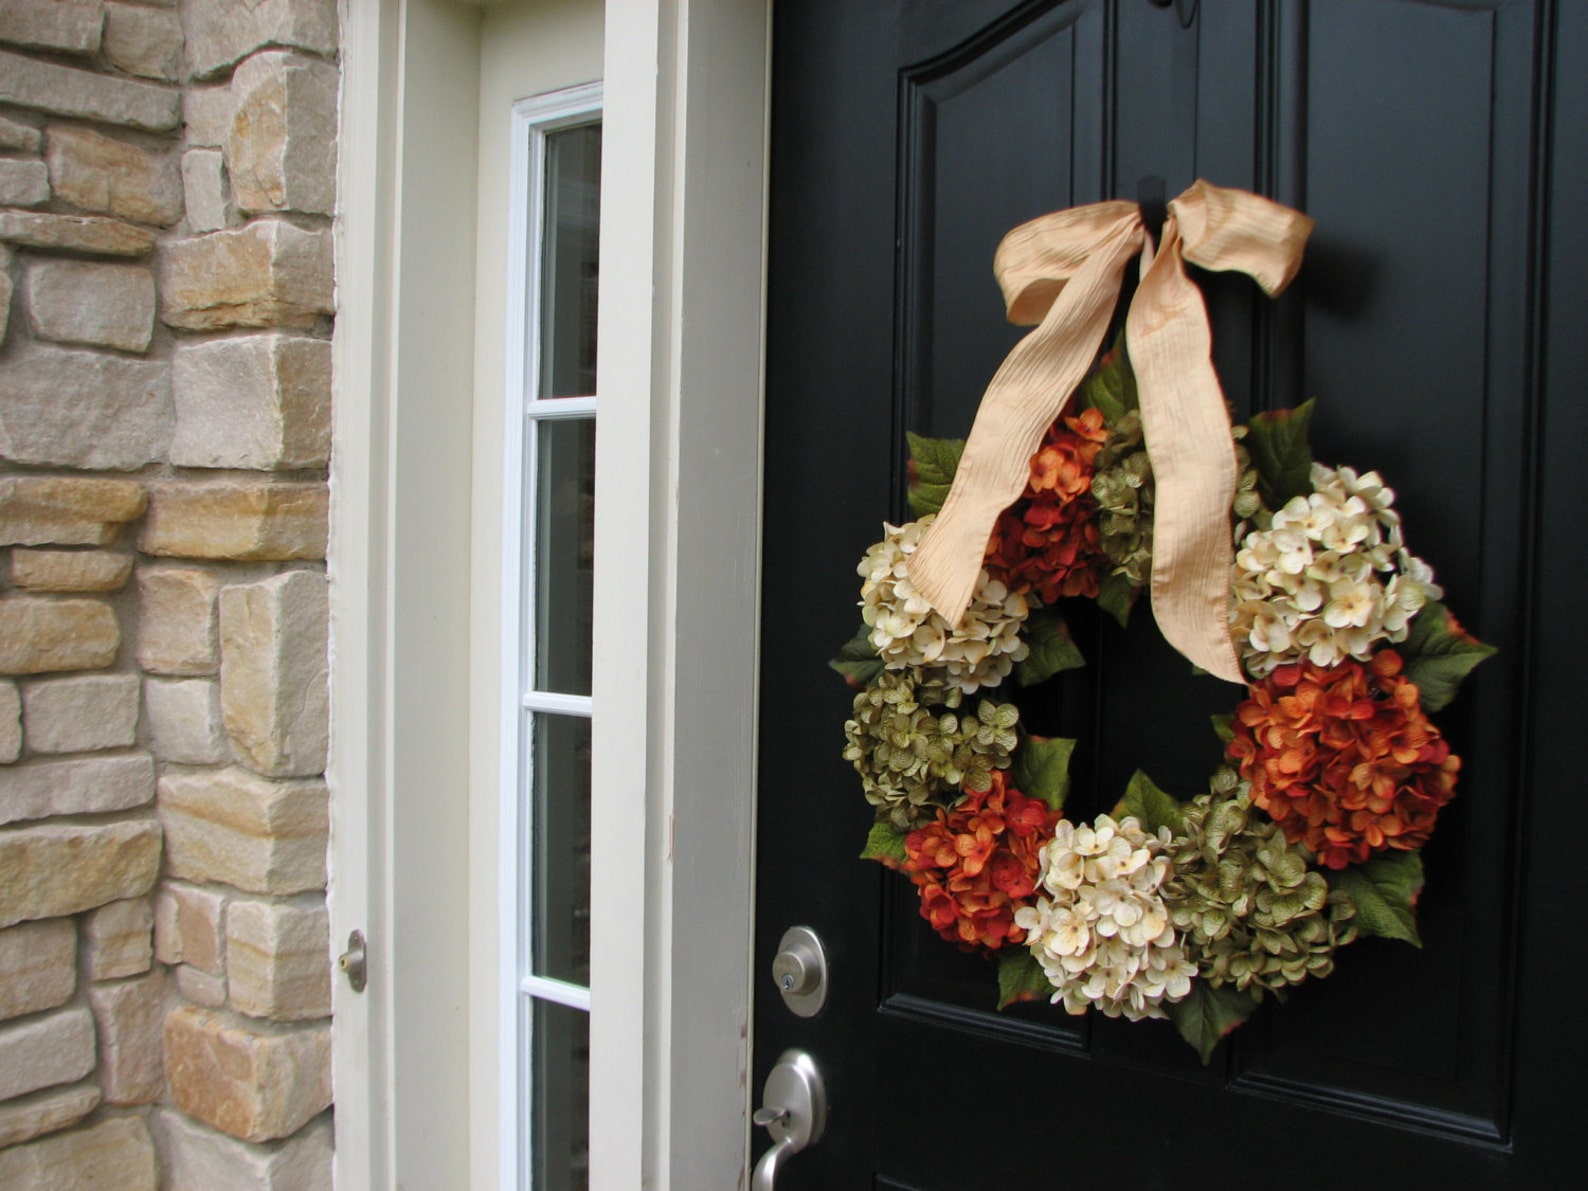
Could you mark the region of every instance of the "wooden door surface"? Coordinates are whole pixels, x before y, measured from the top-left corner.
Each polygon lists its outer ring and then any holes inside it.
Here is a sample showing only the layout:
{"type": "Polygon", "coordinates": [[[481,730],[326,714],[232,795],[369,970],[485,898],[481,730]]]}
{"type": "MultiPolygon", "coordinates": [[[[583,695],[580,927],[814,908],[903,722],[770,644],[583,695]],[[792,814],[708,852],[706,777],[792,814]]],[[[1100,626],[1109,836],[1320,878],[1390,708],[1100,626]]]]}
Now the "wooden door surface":
{"type": "MultiPolygon", "coordinates": [[[[1583,985],[1580,719],[1588,704],[1580,587],[1588,572],[1576,484],[1588,465],[1587,240],[1577,208],[1588,193],[1588,7],[1542,0],[1223,0],[1159,5],[1152,0],[799,0],[776,7],[767,392],[754,1087],[784,1046],[805,1047],[822,1066],[831,1099],[828,1135],[782,1171],[779,1186],[953,1189],[1103,1184],[1119,1188],[1565,1186],[1585,1052],[1575,1005],[1583,985]],[[1435,567],[1453,613],[1498,649],[1438,719],[1463,761],[1458,795],[1426,850],[1420,950],[1376,938],[1343,949],[1335,974],[1262,1009],[1203,1065],[1168,1023],[1074,1018],[1043,1002],[997,1012],[993,967],[940,941],[920,918],[911,885],[858,856],[873,814],[841,749],[852,693],[825,665],[858,624],[856,563],[888,521],[906,520],[904,431],[963,438],[988,379],[1024,330],[1007,325],[990,264],[1005,231],[1046,211],[1162,188],[1171,197],[1199,178],[1272,196],[1317,220],[1298,283],[1271,302],[1245,277],[1197,273],[1212,316],[1216,365],[1236,419],[1318,398],[1312,440],[1319,460],[1380,470],[1398,493],[1411,548],[1435,567]],[[817,929],[832,956],[831,999],[814,1019],[790,1015],[767,976],[781,931],[799,922],[817,929]]],[[[1123,632],[1082,608],[1070,618],[1089,666],[1056,680],[1046,731],[1079,739],[1068,815],[1085,819],[1112,806],[1137,767],[1183,798],[1203,788],[1220,752],[1206,716],[1233,707],[1233,687],[1197,676],[1150,631],[1123,632]]]]}

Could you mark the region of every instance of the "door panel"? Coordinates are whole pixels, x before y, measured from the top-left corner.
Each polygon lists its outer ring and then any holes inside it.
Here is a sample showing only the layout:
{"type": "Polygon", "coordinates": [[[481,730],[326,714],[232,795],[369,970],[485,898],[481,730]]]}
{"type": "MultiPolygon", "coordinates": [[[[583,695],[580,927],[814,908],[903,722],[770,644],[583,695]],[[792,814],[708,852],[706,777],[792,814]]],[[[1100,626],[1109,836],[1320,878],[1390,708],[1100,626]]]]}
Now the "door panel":
{"type": "MultiPolygon", "coordinates": [[[[1584,572],[1540,563],[1582,554],[1544,529],[1538,496],[1559,490],[1539,427],[1581,441],[1581,406],[1548,393],[1579,375],[1557,363],[1581,336],[1557,332],[1550,357],[1546,279],[1588,266],[1582,235],[1549,241],[1550,161],[1584,140],[1583,109],[1564,106],[1553,89],[1588,63],[1566,14],[1543,0],[1487,3],[1350,0],[1203,3],[1190,23],[1150,0],[803,2],[779,7],[775,31],[758,894],[756,1086],[784,1046],[803,1045],[824,1065],[832,1104],[828,1136],[779,1176],[790,1186],[977,1188],[1057,1170],[1126,1187],[1192,1187],[1263,1178],[1296,1186],[1491,1185],[1558,1174],[1565,1130],[1535,1107],[1563,1088],[1547,1050],[1514,1045],[1523,1015],[1562,1012],[1543,980],[1582,979],[1582,959],[1526,944],[1545,924],[1530,910],[1528,857],[1549,852],[1536,827],[1568,815],[1568,793],[1533,781],[1563,743],[1539,736],[1538,710],[1582,696],[1582,684],[1539,669],[1539,611],[1584,572]],[[1216,363],[1237,418],[1319,397],[1313,443],[1319,459],[1381,470],[1398,491],[1413,549],[1434,563],[1456,613],[1501,650],[1438,721],[1464,759],[1460,790],[1427,850],[1421,950],[1373,939],[1351,945],[1330,978],[1263,1009],[1203,1066],[1167,1023],[1130,1024],[1029,1004],[998,1014],[992,965],[940,942],[920,919],[909,883],[857,858],[871,814],[840,749],[850,693],[823,664],[858,623],[856,563],[886,518],[904,518],[904,430],[962,438],[991,372],[1023,331],[1005,324],[990,259],[1005,230],[1042,212],[1162,186],[1171,197],[1197,177],[1267,192],[1319,221],[1299,283],[1273,303],[1244,278],[1199,274],[1214,326],[1216,363]],[[808,922],[828,941],[834,975],[829,1008],[810,1022],[791,1017],[763,977],[784,926],[808,922]]],[[[1219,756],[1205,717],[1234,705],[1233,687],[1198,677],[1150,631],[1121,632],[1085,607],[1070,616],[1089,668],[1060,677],[1028,726],[1079,739],[1071,817],[1107,809],[1137,766],[1183,798],[1199,790],[1219,756]]],[[[1550,650],[1583,633],[1552,619],[1550,650]]]]}

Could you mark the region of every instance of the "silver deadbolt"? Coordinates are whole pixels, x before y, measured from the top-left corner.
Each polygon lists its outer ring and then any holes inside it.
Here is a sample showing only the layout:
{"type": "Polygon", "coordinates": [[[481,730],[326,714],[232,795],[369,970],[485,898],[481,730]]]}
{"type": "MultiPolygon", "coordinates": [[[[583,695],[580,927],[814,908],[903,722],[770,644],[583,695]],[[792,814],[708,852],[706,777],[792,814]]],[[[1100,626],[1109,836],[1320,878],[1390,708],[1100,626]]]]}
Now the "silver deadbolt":
{"type": "Polygon", "coordinates": [[[763,1091],[763,1107],[752,1116],[755,1124],[767,1128],[774,1144],[762,1155],[754,1170],[750,1191],[773,1191],[777,1172],[786,1158],[819,1141],[825,1129],[827,1106],[824,1085],[814,1060],[808,1053],[797,1049],[785,1050],[769,1073],[763,1091]]]}
{"type": "Polygon", "coordinates": [[[796,926],[788,929],[781,938],[778,953],[773,961],[772,974],[780,994],[788,1007],[797,1016],[810,1017],[818,1013],[825,1003],[828,984],[828,976],[825,952],[819,937],[808,927],[796,926]]]}

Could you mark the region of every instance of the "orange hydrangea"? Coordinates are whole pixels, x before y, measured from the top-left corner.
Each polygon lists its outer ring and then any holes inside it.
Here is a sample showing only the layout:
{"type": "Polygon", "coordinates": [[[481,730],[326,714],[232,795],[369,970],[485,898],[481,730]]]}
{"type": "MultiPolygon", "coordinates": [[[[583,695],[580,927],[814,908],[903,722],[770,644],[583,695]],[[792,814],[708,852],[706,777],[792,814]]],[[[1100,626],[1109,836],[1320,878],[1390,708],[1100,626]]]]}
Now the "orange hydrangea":
{"type": "Polygon", "coordinates": [[[1033,592],[1046,604],[1062,596],[1097,597],[1099,579],[1105,559],[1098,542],[1098,505],[1091,492],[1094,460],[1108,436],[1099,410],[1090,409],[1051,425],[1031,462],[1027,491],[999,516],[990,537],[985,563],[990,576],[1014,590],[1033,592]]]}
{"type": "Polygon", "coordinates": [[[936,821],[907,835],[905,870],[920,890],[921,914],[942,937],[968,951],[981,947],[991,950],[1025,941],[1025,931],[1014,924],[1014,912],[1028,903],[1037,886],[1041,851],[1060,816],[1039,799],[1028,797],[1009,784],[1005,771],[993,770],[988,790],[968,792],[954,808],[937,810],[936,821]]]}
{"type": "Polygon", "coordinates": [[[1439,810],[1453,795],[1460,761],[1420,707],[1418,687],[1402,675],[1403,661],[1396,651],[1384,648],[1365,663],[1353,660],[1325,668],[1306,662],[1282,666],[1254,687],[1235,713],[1228,753],[1251,784],[1251,798],[1280,825],[1288,841],[1308,847],[1322,865],[1338,870],[1385,849],[1414,850],[1427,840],[1439,810]]]}

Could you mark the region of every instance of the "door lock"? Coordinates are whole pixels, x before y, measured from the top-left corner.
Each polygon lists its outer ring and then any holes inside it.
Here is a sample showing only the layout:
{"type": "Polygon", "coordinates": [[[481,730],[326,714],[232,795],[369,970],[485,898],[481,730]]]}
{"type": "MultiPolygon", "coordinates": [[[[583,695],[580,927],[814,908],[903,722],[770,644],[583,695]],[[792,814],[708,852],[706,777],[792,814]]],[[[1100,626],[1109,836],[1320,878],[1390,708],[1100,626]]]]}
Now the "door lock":
{"type": "Polygon", "coordinates": [[[360,993],[365,990],[367,979],[367,950],[364,936],[361,931],[355,930],[349,934],[347,950],[342,953],[338,960],[338,967],[346,976],[353,992],[360,993]]]}
{"type": "Polygon", "coordinates": [[[778,952],[772,964],[772,976],[785,1003],[796,1016],[810,1017],[818,1013],[825,1003],[828,984],[825,952],[820,939],[810,927],[796,926],[788,929],[781,938],[778,952]]]}
{"type": "Polygon", "coordinates": [[[767,1128],[774,1142],[757,1163],[751,1180],[751,1191],[773,1191],[776,1174],[786,1158],[819,1141],[825,1129],[827,1109],[824,1085],[814,1060],[807,1052],[790,1048],[783,1053],[768,1075],[763,1092],[764,1106],[753,1115],[754,1124],[767,1128]]]}

